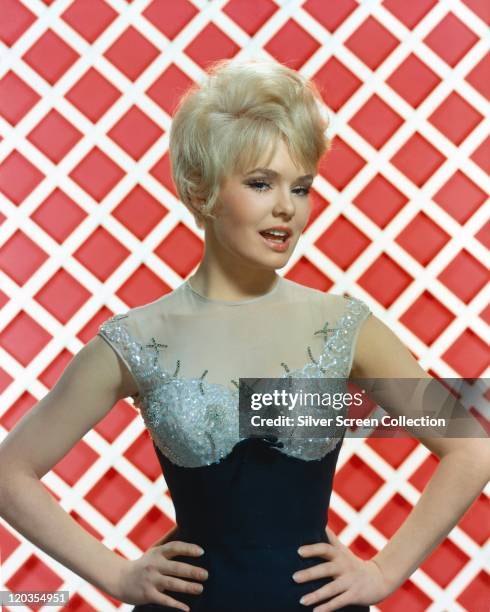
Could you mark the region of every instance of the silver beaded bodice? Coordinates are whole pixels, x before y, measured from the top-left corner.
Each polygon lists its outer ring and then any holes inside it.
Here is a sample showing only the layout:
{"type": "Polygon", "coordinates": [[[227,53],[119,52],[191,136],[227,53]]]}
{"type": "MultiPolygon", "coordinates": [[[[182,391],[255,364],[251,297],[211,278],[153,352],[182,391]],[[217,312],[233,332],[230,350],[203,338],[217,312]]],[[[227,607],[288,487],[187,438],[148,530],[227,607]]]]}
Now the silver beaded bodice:
{"type": "MultiPolygon", "coordinates": [[[[282,278],[275,292],[247,302],[228,304],[198,296],[186,283],[157,301],[110,318],[101,325],[98,332],[119,355],[133,375],[139,390],[134,401],[156,446],[174,464],[185,467],[197,467],[217,463],[230,454],[237,443],[241,441],[238,424],[238,378],[327,378],[347,380],[352,363],[354,345],[361,323],[370,313],[368,306],[359,299],[325,294],[282,278]]],[[[341,438],[341,430],[328,438],[282,437],[276,450],[301,460],[319,460],[335,448],[341,438]]],[[[332,409],[332,416],[339,413],[332,409]]]]}

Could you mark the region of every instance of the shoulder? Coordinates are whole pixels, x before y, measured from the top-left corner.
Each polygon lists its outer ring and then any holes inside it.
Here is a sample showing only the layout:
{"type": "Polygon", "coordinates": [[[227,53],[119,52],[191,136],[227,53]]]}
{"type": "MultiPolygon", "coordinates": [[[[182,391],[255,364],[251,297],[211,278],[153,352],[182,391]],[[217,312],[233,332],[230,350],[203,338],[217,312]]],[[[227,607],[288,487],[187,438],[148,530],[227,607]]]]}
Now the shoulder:
{"type": "Polygon", "coordinates": [[[315,302],[320,304],[331,303],[336,303],[340,306],[345,298],[341,295],[328,292],[305,285],[296,282],[286,278],[283,278],[284,287],[289,297],[297,298],[300,301],[304,301],[315,302]]]}
{"type": "Polygon", "coordinates": [[[180,306],[181,285],[175,289],[152,301],[124,310],[109,317],[102,322],[99,326],[99,331],[105,332],[105,331],[126,329],[129,332],[137,333],[140,328],[145,324],[159,316],[179,312],[180,306]]]}
{"type": "Polygon", "coordinates": [[[377,316],[370,312],[361,325],[355,351],[352,372],[354,377],[377,378],[416,378],[427,376],[425,372],[409,349],[391,327],[377,316]]]}

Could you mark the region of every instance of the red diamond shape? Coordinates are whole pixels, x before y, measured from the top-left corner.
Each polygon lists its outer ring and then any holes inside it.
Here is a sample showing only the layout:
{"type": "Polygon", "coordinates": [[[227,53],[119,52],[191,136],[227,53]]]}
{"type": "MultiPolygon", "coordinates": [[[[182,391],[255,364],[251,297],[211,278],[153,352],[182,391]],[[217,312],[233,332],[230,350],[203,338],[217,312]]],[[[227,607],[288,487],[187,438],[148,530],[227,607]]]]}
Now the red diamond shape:
{"type": "Polygon", "coordinates": [[[318,87],[325,103],[332,111],[337,112],[358,89],[363,82],[342,63],[335,57],[331,57],[312,78],[318,87]]]}
{"type": "Polygon", "coordinates": [[[28,50],[24,55],[23,58],[33,69],[53,86],[78,58],[79,56],[70,46],[53,31],[49,29],[28,50]]]}
{"type": "Polygon", "coordinates": [[[117,16],[117,12],[112,9],[104,0],[91,0],[88,8],[86,0],[76,0],[61,14],[61,18],[65,21],[75,30],[90,43],[93,43],[117,16]]]}
{"type": "Polygon", "coordinates": [[[270,40],[265,46],[264,49],[281,63],[286,65],[298,71],[320,46],[319,42],[308,33],[304,29],[300,24],[293,19],[289,19],[284,25],[270,40]]]}
{"type": "MultiPolygon", "coordinates": [[[[161,474],[161,467],[156,456],[148,431],[144,430],[127,450],[123,455],[127,459],[148,478],[153,482],[157,480],[161,474]]],[[[156,536],[151,543],[157,540],[158,536],[156,536]]],[[[160,528],[163,526],[160,523],[160,528]]],[[[161,534],[162,529],[159,530],[161,534]]]]}
{"type": "Polygon", "coordinates": [[[92,234],[77,250],[73,256],[81,263],[97,278],[102,282],[106,281],[109,277],[129,255],[129,251],[104,228],[98,227],[92,234]]]}
{"type": "Polygon", "coordinates": [[[356,510],[360,510],[376,492],[382,485],[384,481],[378,474],[356,455],[354,455],[340,468],[338,477],[335,481],[335,491],[349,504],[356,510]]]}
{"type": "Polygon", "coordinates": [[[424,212],[419,212],[415,216],[398,235],[395,240],[402,248],[419,262],[423,266],[427,266],[432,260],[442,249],[450,239],[450,235],[446,232],[424,212]]]}
{"type": "Polygon", "coordinates": [[[434,72],[422,61],[412,53],[408,56],[386,80],[387,84],[405,100],[415,108],[417,108],[441,81],[441,78],[434,72]]]}
{"type": "Polygon", "coordinates": [[[183,224],[179,223],[157,247],[153,252],[163,260],[178,274],[185,278],[195,266],[201,258],[203,251],[203,244],[201,240],[183,224]]]}
{"type": "Polygon", "coordinates": [[[0,115],[14,126],[23,118],[40,98],[38,94],[14,73],[10,69],[0,81],[0,115]]]}
{"type": "Polygon", "coordinates": [[[103,55],[112,63],[128,78],[134,81],[149,65],[159,54],[159,50],[132,26],[129,26],[103,55]]]}
{"type": "Polygon", "coordinates": [[[110,468],[86,495],[85,498],[91,505],[114,525],[123,517],[139,498],[141,494],[131,483],[118,472],[114,468],[110,468]]]}
{"type": "Polygon", "coordinates": [[[334,186],[337,190],[341,191],[365,165],[366,161],[349,145],[343,140],[337,136],[333,139],[332,148],[328,155],[322,158],[319,165],[319,173],[334,186]]]}
{"type": "Polygon", "coordinates": [[[389,11],[399,19],[408,29],[412,30],[429,12],[437,3],[437,0],[418,0],[415,2],[408,2],[405,0],[383,0],[383,7],[389,11]]]}
{"type": "Polygon", "coordinates": [[[21,231],[17,230],[4,243],[0,248],[0,269],[12,279],[16,283],[21,287],[31,277],[46,260],[48,256],[42,249],[25,234],[21,231]]]}
{"type": "Polygon", "coordinates": [[[253,6],[253,10],[249,10],[250,6],[248,0],[231,0],[222,8],[222,12],[225,13],[234,21],[250,36],[254,36],[257,32],[272,16],[278,10],[278,6],[270,0],[256,0],[253,6]]]}
{"type": "Polygon", "coordinates": [[[388,597],[382,600],[383,611],[388,612],[398,611],[423,612],[429,608],[429,606],[433,604],[433,600],[411,581],[407,580],[388,597]]]}
{"type": "Polygon", "coordinates": [[[338,266],[343,270],[347,270],[350,266],[370,244],[370,240],[344,216],[340,215],[315,242],[314,245],[324,253],[338,266]]]}
{"type": "Polygon", "coordinates": [[[439,460],[436,455],[430,454],[423,462],[413,473],[408,479],[408,482],[411,484],[421,492],[425,487],[433,474],[439,463],[439,460]]]}
{"type": "Polygon", "coordinates": [[[61,586],[64,580],[58,575],[40,559],[32,553],[15,571],[5,584],[8,589],[13,592],[26,591],[57,591],[61,586]]]}
{"type": "Polygon", "coordinates": [[[0,165],[0,191],[15,204],[19,205],[36,187],[42,180],[44,176],[34,165],[21,154],[14,149],[3,161],[0,165]]]}
{"type": "Polygon", "coordinates": [[[443,588],[447,587],[452,580],[453,580],[469,561],[469,557],[458,547],[447,538],[430,554],[430,555],[420,566],[421,570],[431,577],[437,584],[443,588]]]}
{"type": "Polygon", "coordinates": [[[477,612],[481,611],[484,612],[488,607],[488,596],[490,592],[490,574],[483,569],[482,569],[458,597],[456,601],[466,610],[477,612]]]}
{"type": "Polygon", "coordinates": [[[379,150],[393,134],[403,122],[402,118],[375,93],[349,121],[349,125],[374,147],[379,150]]]}
{"type": "Polygon", "coordinates": [[[399,40],[373,17],[369,16],[353,33],[343,44],[351,51],[372,70],[376,70],[379,66],[399,44],[399,40]]]}
{"type": "Polygon", "coordinates": [[[486,200],[486,193],[482,189],[460,170],[457,170],[432,198],[433,200],[462,225],[471,217],[486,200]]]}
{"type": "Polygon", "coordinates": [[[478,545],[483,546],[490,535],[490,522],[488,518],[490,510],[490,499],[482,492],[476,499],[459,521],[458,526],[475,541],[478,545]]]}
{"type": "Polygon", "coordinates": [[[453,13],[451,12],[444,16],[436,27],[427,35],[423,41],[427,45],[447,63],[452,67],[456,65],[480,39],[476,34],[453,13]]]}
{"type": "Polygon", "coordinates": [[[145,265],[140,265],[124,284],[117,290],[117,296],[131,308],[145,304],[156,300],[172,290],[168,285],[167,285],[151,270],[145,265]]]}
{"type": "Polygon", "coordinates": [[[98,147],[94,147],[80,162],[72,171],[69,176],[97,202],[101,202],[120,180],[124,176],[124,171],[103,152],[98,147]]]}
{"type": "Polygon", "coordinates": [[[2,559],[4,563],[11,555],[20,545],[20,541],[2,524],[0,527],[0,538],[2,542],[2,559]]]}
{"type": "Polygon", "coordinates": [[[156,227],[168,211],[162,204],[142,187],[138,184],[121,202],[111,213],[116,218],[130,231],[139,239],[142,240],[156,227]]]}
{"type": "Polygon", "coordinates": [[[476,238],[488,249],[490,249],[490,221],[488,221],[481,229],[480,231],[475,234],[475,238],[476,238]]]}
{"type": "Polygon", "coordinates": [[[150,169],[150,174],[160,182],[168,191],[172,193],[177,197],[177,193],[171,174],[171,167],[169,155],[168,150],[163,157],[150,169]]]}
{"type": "Polygon", "coordinates": [[[422,187],[427,181],[442,164],[445,160],[445,156],[419,133],[417,132],[406,142],[390,160],[393,164],[399,170],[417,186],[422,187]]]}
{"type": "Polygon", "coordinates": [[[72,488],[77,482],[85,473],[97,460],[100,456],[82,439],[77,442],[69,451],[55,466],[53,470],[62,480],[72,488]]]}
{"type": "Polygon", "coordinates": [[[220,59],[230,58],[236,55],[239,50],[238,45],[213,23],[208,23],[183,51],[197,64],[204,69],[211,62],[220,59]]]}
{"type": "Polygon", "coordinates": [[[441,357],[463,378],[479,377],[490,366],[490,357],[487,343],[471,329],[467,328],[445,352],[441,357]]]}
{"type": "MultiPolygon", "coordinates": [[[[0,369],[0,392],[4,392],[7,388],[14,380],[5,370],[0,369]]],[[[0,301],[0,306],[2,307],[6,305],[8,299],[6,294],[2,294],[2,297],[0,301]]],[[[2,536],[1,533],[1,526],[0,529],[0,540],[2,536]]],[[[0,423],[1,421],[4,419],[0,419],[0,423]]]]}
{"type": "Polygon", "coordinates": [[[324,27],[331,33],[335,32],[340,26],[358,7],[358,3],[353,0],[337,0],[329,5],[327,11],[324,0],[307,0],[301,8],[309,13],[324,27]]]}
{"type": "Polygon", "coordinates": [[[455,315],[433,296],[428,291],[424,291],[411,305],[398,320],[423,342],[430,347],[434,342],[454,320],[455,315]]]}
{"type": "Polygon", "coordinates": [[[45,347],[52,338],[50,334],[24,311],[20,311],[4,328],[0,333],[0,346],[25,368],[45,347]]]}
{"type": "Polygon", "coordinates": [[[471,253],[463,249],[447,266],[438,276],[438,279],[445,285],[460,299],[467,304],[475,297],[490,280],[490,274],[486,266],[482,265],[471,253]]]}
{"type": "Polygon", "coordinates": [[[310,226],[327,207],[328,205],[327,201],[312,187],[310,194],[311,194],[311,202],[310,215],[306,225],[303,231],[304,232],[308,230],[310,226]]]}
{"type": "MultiPolygon", "coordinates": [[[[28,411],[32,409],[36,402],[36,399],[28,392],[26,391],[22,393],[18,399],[14,401],[0,419],[2,426],[8,431],[12,430],[13,428],[28,411]]],[[[18,330],[16,329],[11,335],[15,337],[9,338],[9,343],[13,345],[16,335],[21,342],[21,338],[18,337],[18,330]]],[[[30,318],[28,322],[29,324],[32,320],[30,318]]]]}
{"type": "Polygon", "coordinates": [[[324,292],[328,291],[333,285],[333,281],[327,277],[324,273],[317,268],[308,260],[304,257],[301,257],[290,270],[286,277],[296,282],[299,282],[306,286],[314,288],[324,292]]]}
{"type": "Polygon", "coordinates": [[[65,325],[72,317],[87,301],[91,297],[91,293],[65,270],[60,269],[47,281],[34,297],[40,304],[58,320],[65,325]]]}
{"type": "Polygon", "coordinates": [[[108,81],[94,68],[90,68],[68,92],[65,96],[75,107],[93,122],[98,121],[121,95],[119,90],[108,81]]]}
{"type": "Polygon", "coordinates": [[[373,178],[352,202],[369,217],[376,224],[383,229],[404,206],[409,199],[381,174],[377,174],[373,178]]]}
{"type": "Polygon", "coordinates": [[[195,16],[199,11],[192,3],[187,0],[179,0],[179,2],[168,2],[165,0],[154,0],[142,13],[149,21],[169,39],[173,40],[195,16]]]}
{"type": "Polygon", "coordinates": [[[42,372],[38,376],[38,380],[44,384],[47,388],[52,389],[59,379],[70,362],[73,358],[73,353],[72,353],[64,347],[42,372]]]}
{"type": "Polygon", "coordinates": [[[487,0],[462,0],[474,13],[488,25],[490,25],[490,9],[487,0]]]}
{"type": "Polygon", "coordinates": [[[176,64],[171,64],[145,92],[151,99],[162,107],[169,115],[173,115],[177,103],[182,95],[194,83],[176,64]]]}
{"type": "Polygon", "coordinates": [[[398,263],[385,253],[382,253],[373,263],[361,276],[356,282],[363,288],[387,309],[411,283],[413,279],[398,263]]]}
{"type": "Polygon", "coordinates": [[[83,210],[63,192],[57,187],[31,215],[31,219],[36,223],[47,233],[61,245],[75,228],[76,229],[88,214],[83,210]]]}
{"type": "Polygon", "coordinates": [[[488,137],[478,146],[470,157],[473,161],[481,167],[486,173],[490,175],[490,137],[488,137]]]}
{"type": "Polygon", "coordinates": [[[487,100],[490,100],[490,53],[487,53],[481,61],[473,68],[471,72],[467,74],[465,78],[479,93],[487,98],[487,100]]]}
{"type": "Polygon", "coordinates": [[[460,145],[483,119],[483,115],[479,112],[456,92],[452,92],[435,110],[428,119],[437,129],[456,145],[460,145]]]}
{"type": "Polygon", "coordinates": [[[163,130],[157,125],[143,112],[137,106],[132,106],[112,128],[107,135],[114,140],[118,145],[136,161],[140,159],[162,134],[163,130]]]}
{"type": "MultiPolygon", "coordinates": [[[[136,418],[137,414],[135,408],[130,406],[129,402],[124,400],[119,400],[115,405],[115,410],[110,411],[102,420],[98,422],[94,428],[107,442],[112,444],[125,428],[136,418]]],[[[96,318],[92,319],[88,326],[83,329],[83,333],[78,336],[84,335],[97,319],[96,325],[90,334],[86,336],[86,340],[81,340],[85,343],[94,337],[98,328],[106,319],[114,314],[103,307],[99,312],[96,318]]]]}
{"type": "Polygon", "coordinates": [[[2,0],[1,11],[2,9],[2,18],[0,21],[0,39],[9,47],[13,45],[18,39],[37,18],[31,11],[27,9],[25,5],[18,0],[2,0]]]}
{"type": "Polygon", "coordinates": [[[395,494],[382,508],[374,517],[371,521],[371,524],[387,538],[391,538],[405,520],[412,509],[412,505],[403,497],[398,493],[395,494]]]}
{"type": "Polygon", "coordinates": [[[146,550],[174,526],[173,522],[154,505],[149,510],[129,533],[128,536],[141,550],[146,550]]]}
{"type": "Polygon", "coordinates": [[[64,157],[82,137],[82,133],[68,121],[56,110],[52,109],[34,128],[26,137],[54,163],[59,163],[64,157]]]}

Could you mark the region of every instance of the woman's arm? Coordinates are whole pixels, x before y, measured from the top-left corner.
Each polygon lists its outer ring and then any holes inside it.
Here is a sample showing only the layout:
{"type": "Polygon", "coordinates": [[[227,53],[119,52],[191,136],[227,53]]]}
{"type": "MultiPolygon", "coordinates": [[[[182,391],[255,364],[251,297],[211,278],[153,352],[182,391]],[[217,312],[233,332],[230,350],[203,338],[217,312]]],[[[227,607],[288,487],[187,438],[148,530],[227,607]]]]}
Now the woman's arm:
{"type": "Polygon", "coordinates": [[[64,510],[47,490],[40,479],[59,462],[76,443],[106,415],[118,400],[136,393],[136,384],[130,373],[103,339],[97,336],[75,355],[52,390],[33,408],[25,415],[0,445],[0,515],[20,533],[55,559],[97,587],[114,596],[119,572],[126,560],[106,547],[81,526],[64,510]]]}
{"type": "MultiPolygon", "coordinates": [[[[401,585],[421,564],[439,543],[444,539],[477,497],[490,479],[490,442],[484,431],[477,425],[482,437],[449,438],[417,436],[426,447],[440,458],[438,466],[410,514],[384,547],[372,558],[394,589],[401,585]]],[[[396,379],[408,378],[415,379],[430,379],[430,385],[441,385],[423,370],[408,349],[388,327],[372,314],[365,321],[358,337],[352,375],[353,378],[386,379],[394,380],[390,394],[390,383],[383,384],[390,398],[387,406],[378,403],[389,412],[397,416],[403,414],[415,416],[415,411],[421,411],[421,406],[406,401],[403,393],[397,392],[396,379]]],[[[377,401],[376,395],[369,391],[370,397],[377,401]]]]}

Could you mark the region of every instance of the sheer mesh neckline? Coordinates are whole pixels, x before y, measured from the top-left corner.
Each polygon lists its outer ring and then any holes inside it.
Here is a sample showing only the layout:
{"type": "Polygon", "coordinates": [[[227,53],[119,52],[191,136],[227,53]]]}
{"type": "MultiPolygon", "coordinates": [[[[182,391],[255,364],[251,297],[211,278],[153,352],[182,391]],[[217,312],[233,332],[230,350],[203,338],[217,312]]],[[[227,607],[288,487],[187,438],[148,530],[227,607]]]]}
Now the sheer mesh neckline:
{"type": "Polygon", "coordinates": [[[278,274],[276,282],[272,289],[265,293],[261,295],[251,298],[240,300],[235,300],[231,301],[227,300],[214,299],[204,296],[195,290],[191,285],[188,278],[184,283],[184,287],[195,295],[201,300],[206,302],[224,305],[235,306],[241,305],[243,304],[254,303],[272,295],[277,289],[282,282],[282,277],[278,274]]]}

